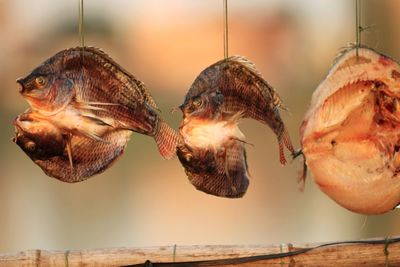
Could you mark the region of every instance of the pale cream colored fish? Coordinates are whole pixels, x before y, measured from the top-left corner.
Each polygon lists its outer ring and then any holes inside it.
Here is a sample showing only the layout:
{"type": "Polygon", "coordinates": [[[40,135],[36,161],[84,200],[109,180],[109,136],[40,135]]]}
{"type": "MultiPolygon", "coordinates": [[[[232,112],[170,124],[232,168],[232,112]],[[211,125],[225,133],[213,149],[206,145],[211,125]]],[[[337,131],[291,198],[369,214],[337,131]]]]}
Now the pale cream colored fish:
{"type": "Polygon", "coordinates": [[[396,61],[369,48],[360,47],[356,56],[356,48],[349,49],[340,56],[324,80],[313,93],[311,104],[306,114],[300,130],[301,136],[302,150],[306,160],[306,164],[313,174],[314,180],[325,193],[342,206],[352,211],[365,214],[377,214],[386,212],[394,208],[400,201],[400,158],[398,154],[400,142],[400,66],[396,61]]]}

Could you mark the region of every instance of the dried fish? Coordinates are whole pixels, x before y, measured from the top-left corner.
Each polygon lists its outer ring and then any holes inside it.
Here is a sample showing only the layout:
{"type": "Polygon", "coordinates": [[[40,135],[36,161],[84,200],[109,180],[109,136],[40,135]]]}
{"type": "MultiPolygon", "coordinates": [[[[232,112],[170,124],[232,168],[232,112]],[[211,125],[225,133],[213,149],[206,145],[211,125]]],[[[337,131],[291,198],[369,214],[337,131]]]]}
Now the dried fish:
{"type": "Polygon", "coordinates": [[[343,52],[332,67],[325,79],[314,92],[311,103],[300,129],[301,135],[302,150],[305,156],[307,165],[313,174],[315,181],[324,192],[342,206],[352,211],[365,214],[380,214],[394,208],[400,201],[400,178],[398,174],[400,170],[400,159],[398,155],[400,135],[400,111],[399,107],[400,87],[400,66],[394,60],[371,49],[364,47],[357,48],[353,47],[343,52]]]}
{"type": "MultiPolygon", "coordinates": [[[[72,166],[78,154],[77,149],[82,153],[84,147],[88,149],[92,157],[97,157],[99,161],[104,160],[103,168],[109,165],[116,156],[122,153],[129,137],[126,131],[132,131],[154,137],[161,155],[168,159],[175,155],[178,135],[160,116],[154,100],[143,84],[120,66],[101,50],[91,47],[82,48],[78,47],[61,51],[36,68],[27,77],[16,80],[20,85],[20,92],[30,105],[37,119],[46,121],[61,132],[70,151],[69,155],[74,155],[69,160],[72,166]],[[103,159],[91,152],[90,145],[102,147],[106,146],[110,156],[103,155],[103,159]],[[83,144],[78,148],[73,146],[78,144],[83,144]],[[111,151],[114,145],[115,153],[111,151]]],[[[40,166],[49,174],[53,172],[45,168],[56,168],[63,169],[63,165],[56,167],[51,164],[44,163],[40,166]]],[[[74,181],[80,179],[78,175],[69,177],[74,181]]],[[[85,176],[94,171],[89,171],[85,176]]]]}
{"type": "Polygon", "coordinates": [[[294,151],[289,136],[277,109],[284,107],[279,97],[263,78],[253,64],[242,56],[235,56],[220,61],[203,70],[195,80],[188,92],[183,103],[180,107],[183,113],[183,121],[180,129],[181,141],[178,147],[177,154],[192,184],[198,189],[210,194],[226,197],[240,197],[244,195],[249,185],[244,136],[238,128],[238,122],[240,118],[252,118],[268,125],[278,137],[281,164],[285,164],[284,145],[293,153],[294,151]]]}

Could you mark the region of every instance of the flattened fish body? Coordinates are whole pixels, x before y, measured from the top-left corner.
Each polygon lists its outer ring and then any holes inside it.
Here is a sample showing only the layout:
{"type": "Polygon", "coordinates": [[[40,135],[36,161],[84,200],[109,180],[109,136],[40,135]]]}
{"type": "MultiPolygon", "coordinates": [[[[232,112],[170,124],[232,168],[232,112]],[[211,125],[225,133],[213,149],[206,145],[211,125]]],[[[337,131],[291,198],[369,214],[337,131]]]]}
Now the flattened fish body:
{"type": "Polygon", "coordinates": [[[48,175],[67,182],[73,182],[80,181],[103,171],[123,153],[132,131],[151,136],[155,140],[161,155],[168,159],[174,156],[178,139],[178,135],[160,116],[155,102],[143,84],[120,66],[101,50],[91,47],[73,48],[61,51],[33,70],[27,77],[16,80],[20,85],[20,92],[31,106],[31,113],[35,114],[36,120],[30,130],[17,129],[17,139],[21,143],[23,138],[28,139],[33,137],[40,148],[47,149],[39,138],[50,140],[40,129],[55,129],[62,138],[62,142],[56,139],[54,143],[66,145],[56,154],[50,158],[42,158],[32,157],[35,152],[24,150],[48,175]]]}
{"type": "Polygon", "coordinates": [[[352,48],[345,52],[337,61],[328,74],[326,78],[318,87],[313,95],[310,107],[305,117],[300,130],[302,147],[306,162],[313,175],[314,179],[321,189],[335,201],[344,207],[352,211],[365,214],[378,214],[386,212],[395,207],[400,201],[400,159],[398,154],[400,135],[400,108],[399,104],[400,90],[400,66],[393,60],[368,48],[358,48],[358,59],[356,53],[356,49],[352,48]]]}
{"type": "Polygon", "coordinates": [[[286,161],[283,154],[283,145],[287,146],[290,152],[294,152],[289,136],[279,113],[279,108],[285,108],[277,93],[263,78],[252,62],[241,56],[235,56],[222,60],[210,66],[201,72],[192,85],[185,98],[183,105],[183,113],[191,113],[190,105],[193,100],[204,92],[220,91],[224,98],[221,108],[222,112],[234,114],[239,112],[243,113],[243,118],[251,118],[261,122],[267,124],[277,136],[280,148],[280,160],[283,165],[286,161]]]}
{"type": "Polygon", "coordinates": [[[73,131],[75,135],[91,136],[95,139],[101,139],[97,132],[107,133],[103,126],[108,125],[111,130],[129,130],[154,137],[163,157],[169,158],[174,155],[178,136],[160,117],[154,100],[143,84],[120,66],[106,54],[97,48],[89,47],[81,48],[77,47],[61,51],[47,60],[26,77],[17,81],[21,86],[21,93],[29,102],[33,110],[45,116],[66,133],[73,131]],[[76,122],[84,119],[87,123],[91,122],[93,132],[87,132],[87,128],[77,128],[75,124],[69,123],[72,121],[76,122]],[[60,121],[59,117],[65,117],[69,116],[79,116],[84,118],[72,118],[60,121]]]}

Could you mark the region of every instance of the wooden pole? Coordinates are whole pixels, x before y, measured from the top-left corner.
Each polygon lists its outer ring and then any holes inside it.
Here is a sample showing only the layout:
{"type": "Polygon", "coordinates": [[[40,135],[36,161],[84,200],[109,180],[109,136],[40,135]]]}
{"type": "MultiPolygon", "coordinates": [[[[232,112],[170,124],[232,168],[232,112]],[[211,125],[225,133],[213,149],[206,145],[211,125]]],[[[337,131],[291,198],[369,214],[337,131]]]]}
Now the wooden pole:
{"type": "Polygon", "coordinates": [[[290,244],[262,246],[263,245],[247,246],[167,246],[140,248],[122,248],[62,251],[30,250],[13,253],[0,254],[0,266],[66,266],[70,267],[77,266],[185,266],[238,266],[242,267],[247,266],[255,267],[262,266],[369,266],[400,266],[400,237],[388,239],[376,239],[356,241],[348,241],[331,243],[294,245],[290,244]]]}

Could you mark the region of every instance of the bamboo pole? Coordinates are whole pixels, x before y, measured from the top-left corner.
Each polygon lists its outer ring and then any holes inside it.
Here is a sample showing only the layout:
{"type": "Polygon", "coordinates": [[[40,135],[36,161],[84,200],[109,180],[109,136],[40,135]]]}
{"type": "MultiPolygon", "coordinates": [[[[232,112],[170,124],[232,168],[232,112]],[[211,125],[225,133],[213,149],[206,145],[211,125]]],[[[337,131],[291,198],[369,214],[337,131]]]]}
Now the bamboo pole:
{"type": "Polygon", "coordinates": [[[375,266],[400,266],[400,237],[388,239],[376,239],[356,241],[348,241],[331,243],[294,245],[290,244],[262,246],[263,245],[243,246],[167,246],[140,248],[122,248],[62,251],[30,250],[13,253],[0,254],[0,266],[66,266],[70,267],[77,266],[185,266],[238,266],[242,267],[275,266],[375,266]]]}

